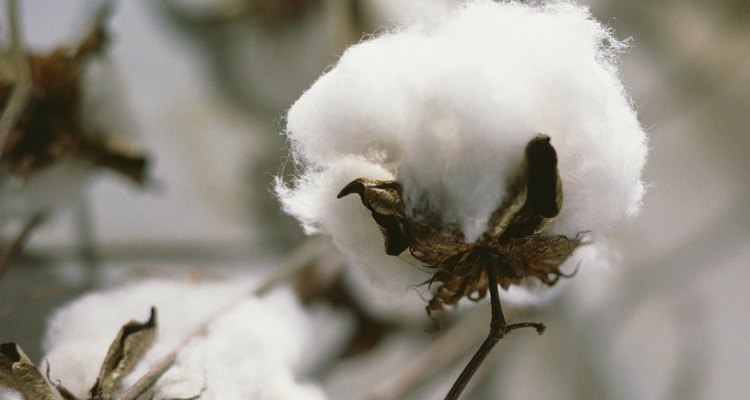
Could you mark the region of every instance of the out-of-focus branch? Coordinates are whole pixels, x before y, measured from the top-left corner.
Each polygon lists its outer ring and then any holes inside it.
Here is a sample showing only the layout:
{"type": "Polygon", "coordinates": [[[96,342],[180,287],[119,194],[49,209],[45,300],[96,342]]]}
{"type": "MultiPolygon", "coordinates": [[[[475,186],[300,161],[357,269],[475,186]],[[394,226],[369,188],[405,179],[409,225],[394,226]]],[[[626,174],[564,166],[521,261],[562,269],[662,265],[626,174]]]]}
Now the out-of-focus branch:
{"type": "Polygon", "coordinates": [[[1,253],[0,254],[0,279],[2,279],[5,273],[9,268],[13,260],[20,252],[29,236],[34,230],[44,219],[42,214],[36,214],[27,222],[17,237],[11,242],[10,246],[1,253]]]}
{"type": "Polygon", "coordinates": [[[8,0],[7,5],[7,13],[9,21],[11,40],[11,54],[13,59],[16,75],[16,84],[11,96],[0,117],[0,160],[2,156],[2,149],[9,135],[22,113],[31,96],[32,90],[32,83],[30,79],[29,66],[24,54],[23,47],[23,37],[18,18],[17,7],[17,2],[14,0],[8,0]]]}

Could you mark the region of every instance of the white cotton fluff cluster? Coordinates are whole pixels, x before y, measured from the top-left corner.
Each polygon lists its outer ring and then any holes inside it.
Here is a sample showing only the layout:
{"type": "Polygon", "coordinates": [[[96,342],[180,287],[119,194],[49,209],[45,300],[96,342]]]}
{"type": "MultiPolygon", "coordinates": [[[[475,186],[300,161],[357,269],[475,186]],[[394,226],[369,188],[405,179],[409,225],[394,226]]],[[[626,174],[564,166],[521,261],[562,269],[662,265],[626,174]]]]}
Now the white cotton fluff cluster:
{"type": "Polygon", "coordinates": [[[261,400],[303,399],[320,400],[326,397],[317,385],[305,382],[297,376],[299,367],[307,356],[315,357],[318,348],[310,349],[312,338],[311,321],[289,290],[278,290],[260,298],[247,295],[255,283],[250,281],[196,283],[156,280],[135,284],[109,291],[89,294],[61,309],[51,318],[45,341],[46,354],[44,360],[50,364],[52,381],[60,381],[75,394],[84,397],[94,383],[107,349],[122,325],[130,320],[146,321],[152,304],[157,308],[157,339],[133,372],[123,382],[128,387],[174,349],[180,348],[176,362],[157,383],[154,390],[157,398],[191,398],[200,394],[200,399],[252,399],[261,400]],[[212,320],[205,335],[183,344],[186,338],[208,320],[212,320]]]}
{"type": "Polygon", "coordinates": [[[290,186],[279,183],[276,188],[285,210],[299,219],[308,233],[328,233],[339,247],[365,269],[365,275],[401,290],[422,280],[402,280],[409,266],[384,252],[382,236],[369,213],[354,195],[337,200],[336,193],[354,178],[397,179],[403,184],[407,209],[427,208],[446,222],[460,228],[468,241],[475,241],[485,230],[489,216],[501,203],[509,181],[521,163],[526,144],[539,133],[548,134],[556,150],[564,197],[561,212],[548,231],[573,236],[584,232],[593,237],[607,233],[625,219],[636,214],[644,191],[641,175],[647,151],[647,139],[617,73],[616,58],[627,44],[617,40],[609,29],[593,19],[587,8],[560,1],[534,6],[514,2],[472,1],[461,4],[450,16],[428,23],[408,27],[367,40],[348,49],[335,67],[323,75],[289,110],[286,130],[300,174],[290,186]]]}
{"type": "Polygon", "coordinates": [[[0,386],[0,400],[25,400],[23,396],[18,391],[0,386]]]}

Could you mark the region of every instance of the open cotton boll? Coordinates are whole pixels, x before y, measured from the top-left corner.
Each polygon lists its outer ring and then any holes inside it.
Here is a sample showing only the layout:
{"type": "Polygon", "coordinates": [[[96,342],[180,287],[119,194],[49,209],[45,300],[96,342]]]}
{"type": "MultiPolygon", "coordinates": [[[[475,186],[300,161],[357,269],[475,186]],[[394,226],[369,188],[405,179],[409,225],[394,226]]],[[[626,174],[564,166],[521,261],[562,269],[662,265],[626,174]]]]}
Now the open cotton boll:
{"type": "MultiPolygon", "coordinates": [[[[626,218],[636,214],[643,192],[641,173],[647,151],[646,136],[617,75],[616,56],[625,46],[610,30],[593,19],[586,8],[564,2],[533,6],[513,2],[469,1],[447,18],[385,34],[349,48],[335,67],[321,77],[289,110],[287,132],[300,173],[292,187],[279,187],[280,198],[286,210],[300,219],[307,230],[329,233],[340,248],[376,275],[389,279],[383,266],[395,259],[384,254],[382,240],[366,209],[354,197],[336,200],[334,195],[351,179],[362,177],[377,179],[393,177],[403,184],[405,207],[414,219],[426,215],[440,216],[444,226],[458,227],[467,243],[477,240],[487,228],[488,219],[506,196],[506,187],[522,163],[525,145],[540,132],[549,136],[556,151],[563,193],[562,209],[546,232],[574,237],[584,232],[593,237],[608,233],[626,218]],[[363,168],[356,170],[344,160],[356,160],[363,168]],[[361,233],[370,226],[372,236],[361,233]]],[[[401,286],[420,282],[401,282],[401,286]]]]}
{"type": "Polygon", "coordinates": [[[190,397],[201,393],[202,399],[280,399],[284,398],[323,399],[323,392],[316,385],[300,382],[296,375],[296,369],[312,336],[309,318],[289,291],[276,291],[261,298],[247,295],[257,284],[250,280],[196,283],[156,280],[135,284],[114,290],[89,294],[56,312],[50,321],[45,340],[46,362],[50,364],[52,381],[59,381],[74,393],[83,398],[93,384],[108,348],[121,326],[129,320],[145,321],[152,304],[157,310],[157,337],[151,348],[123,383],[127,388],[165,356],[179,347],[178,359],[153,389],[167,398],[190,397]],[[186,339],[207,321],[211,321],[205,334],[185,343],[186,339]]]}

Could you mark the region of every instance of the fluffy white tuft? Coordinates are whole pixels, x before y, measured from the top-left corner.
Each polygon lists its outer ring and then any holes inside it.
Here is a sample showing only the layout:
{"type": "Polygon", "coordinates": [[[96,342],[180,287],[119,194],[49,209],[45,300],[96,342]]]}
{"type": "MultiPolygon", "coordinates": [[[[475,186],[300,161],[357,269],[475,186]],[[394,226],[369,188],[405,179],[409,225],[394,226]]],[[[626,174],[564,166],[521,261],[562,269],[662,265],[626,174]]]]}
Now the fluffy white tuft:
{"type": "Polygon", "coordinates": [[[110,291],[90,294],[59,310],[51,319],[45,341],[52,380],[60,381],[74,393],[83,396],[93,384],[109,345],[122,325],[130,319],[146,321],[151,304],[157,307],[157,339],[133,372],[123,383],[128,387],[173,349],[180,348],[177,361],[155,385],[156,398],[188,398],[201,394],[200,399],[325,399],[323,391],[313,384],[300,381],[296,375],[298,366],[311,350],[307,345],[312,342],[311,322],[290,291],[277,291],[260,298],[246,295],[255,284],[249,281],[201,283],[162,281],[150,281],[110,291]],[[203,336],[183,344],[188,335],[216,315],[203,336]]]}
{"type": "Polygon", "coordinates": [[[0,400],[24,400],[24,398],[21,394],[21,393],[15,390],[1,386],[0,387],[0,400]]]}
{"type": "Polygon", "coordinates": [[[470,242],[486,230],[487,219],[503,199],[507,183],[520,164],[526,143],[540,132],[549,135],[557,153],[564,196],[562,211],[549,231],[574,236],[585,231],[594,236],[607,233],[625,219],[636,214],[644,191],[641,176],[647,150],[647,139],[617,74],[616,57],[627,44],[616,39],[610,30],[592,18],[587,8],[567,3],[531,6],[513,2],[469,1],[451,15],[434,22],[406,28],[355,45],[295,103],[288,113],[287,132],[300,173],[292,186],[276,185],[285,210],[299,219],[307,231],[329,233],[338,246],[376,276],[392,279],[384,266],[399,260],[384,254],[382,236],[356,195],[338,200],[335,194],[354,177],[401,180],[407,207],[410,211],[426,208],[448,223],[459,227],[470,242]]]}

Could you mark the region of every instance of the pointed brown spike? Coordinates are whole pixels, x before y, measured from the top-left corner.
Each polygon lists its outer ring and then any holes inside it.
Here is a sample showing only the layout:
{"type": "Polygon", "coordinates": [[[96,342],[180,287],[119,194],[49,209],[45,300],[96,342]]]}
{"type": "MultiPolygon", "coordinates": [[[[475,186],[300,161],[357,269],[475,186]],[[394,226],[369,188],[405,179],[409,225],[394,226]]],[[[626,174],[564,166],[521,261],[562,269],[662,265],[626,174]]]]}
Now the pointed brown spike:
{"type": "Polygon", "coordinates": [[[551,145],[549,136],[540,133],[536,138],[532,139],[528,144],[526,148],[526,156],[528,164],[528,184],[527,201],[532,206],[534,211],[543,217],[548,218],[555,217],[559,212],[562,200],[562,189],[557,168],[557,155],[553,146],[551,145]]]}
{"type": "Polygon", "coordinates": [[[338,193],[337,198],[341,198],[353,193],[355,193],[363,197],[365,188],[365,183],[363,178],[358,178],[348,184],[338,193]]]}
{"type": "Polygon", "coordinates": [[[346,185],[340,192],[336,198],[341,198],[350,194],[355,193],[359,195],[363,205],[371,212],[373,218],[383,234],[386,254],[397,256],[408,248],[409,242],[405,232],[405,216],[404,207],[400,197],[401,185],[396,181],[383,181],[365,178],[358,178],[346,185]]]}

